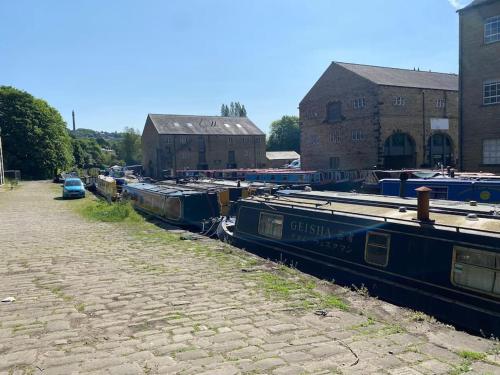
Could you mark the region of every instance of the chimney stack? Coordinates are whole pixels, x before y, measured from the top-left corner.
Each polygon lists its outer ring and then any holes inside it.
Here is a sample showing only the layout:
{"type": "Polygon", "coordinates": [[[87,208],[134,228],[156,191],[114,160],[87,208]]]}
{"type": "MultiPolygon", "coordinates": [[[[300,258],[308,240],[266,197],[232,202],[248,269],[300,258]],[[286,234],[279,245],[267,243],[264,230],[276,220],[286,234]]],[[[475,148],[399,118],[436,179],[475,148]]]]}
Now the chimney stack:
{"type": "Polygon", "coordinates": [[[430,220],[429,212],[430,204],[430,192],[433,190],[427,187],[423,186],[414,190],[417,192],[417,220],[424,222],[433,222],[433,220],[430,220]]]}
{"type": "Polygon", "coordinates": [[[75,117],[75,113],[73,109],[72,113],[72,117],[73,131],[77,130],[76,129],[75,117]]]}

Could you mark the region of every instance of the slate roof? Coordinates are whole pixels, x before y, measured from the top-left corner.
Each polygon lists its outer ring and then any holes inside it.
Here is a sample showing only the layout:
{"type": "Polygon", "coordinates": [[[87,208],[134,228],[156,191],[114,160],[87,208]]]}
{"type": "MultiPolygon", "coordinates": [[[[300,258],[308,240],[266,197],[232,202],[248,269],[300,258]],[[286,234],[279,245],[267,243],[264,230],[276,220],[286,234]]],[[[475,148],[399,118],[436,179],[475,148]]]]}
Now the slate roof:
{"type": "Polygon", "coordinates": [[[333,62],[336,64],[379,85],[405,87],[429,89],[435,89],[453,91],[458,91],[458,74],[453,74],[432,72],[375,66],[340,62],[333,62]]]}
{"type": "Polygon", "coordinates": [[[458,10],[458,12],[472,8],[482,5],[489,4],[487,3],[492,3],[499,0],[475,0],[471,2],[471,3],[464,7],[458,10]]]}
{"type": "Polygon", "coordinates": [[[201,116],[191,115],[154,114],[153,114],[148,114],[148,120],[149,118],[159,134],[189,134],[212,135],[265,135],[250,119],[244,117],[201,116]]]}
{"type": "Polygon", "coordinates": [[[270,152],[266,152],[266,158],[270,160],[279,160],[294,159],[298,159],[301,157],[300,156],[297,152],[293,151],[272,151],[270,152]]]}

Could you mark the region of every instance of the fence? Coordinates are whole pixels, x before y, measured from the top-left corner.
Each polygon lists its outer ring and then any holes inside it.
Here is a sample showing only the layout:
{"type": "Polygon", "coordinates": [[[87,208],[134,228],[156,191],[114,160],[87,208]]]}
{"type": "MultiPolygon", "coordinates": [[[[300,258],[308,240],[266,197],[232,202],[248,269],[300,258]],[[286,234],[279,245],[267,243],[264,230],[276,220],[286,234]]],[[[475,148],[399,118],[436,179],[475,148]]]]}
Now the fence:
{"type": "Polygon", "coordinates": [[[2,142],[0,137],[0,186],[4,184],[5,183],[4,168],[3,161],[3,157],[2,142]]]}

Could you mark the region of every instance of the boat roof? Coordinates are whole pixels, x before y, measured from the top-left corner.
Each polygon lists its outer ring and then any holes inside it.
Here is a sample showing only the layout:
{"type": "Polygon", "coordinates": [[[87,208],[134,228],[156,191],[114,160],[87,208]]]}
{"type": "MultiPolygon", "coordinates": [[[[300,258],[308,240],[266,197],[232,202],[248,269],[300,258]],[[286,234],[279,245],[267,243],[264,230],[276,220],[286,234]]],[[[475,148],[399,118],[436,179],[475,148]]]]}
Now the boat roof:
{"type": "MultiPolygon", "coordinates": [[[[445,184],[449,185],[472,184],[480,182],[480,183],[485,184],[485,183],[490,184],[499,185],[500,181],[496,180],[492,180],[482,179],[478,180],[473,178],[452,178],[445,177],[441,178],[426,178],[412,179],[408,179],[407,182],[420,183],[445,184]]],[[[383,179],[379,182],[395,182],[400,183],[400,179],[383,179]]]]}
{"type": "Polygon", "coordinates": [[[318,171],[314,170],[307,170],[287,169],[264,169],[260,170],[253,171],[249,174],[301,174],[318,173],[318,171]]]}
{"type": "Polygon", "coordinates": [[[203,192],[194,189],[190,187],[187,187],[183,185],[158,185],[146,183],[131,183],[125,186],[128,188],[135,189],[139,190],[146,191],[153,193],[167,195],[172,196],[189,195],[202,194],[203,192]]]}
{"type": "MultiPolygon", "coordinates": [[[[269,205],[276,205],[320,212],[365,218],[420,227],[421,223],[415,220],[417,203],[416,198],[403,198],[377,195],[337,192],[307,192],[286,190],[272,196],[255,196],[243,199],[242,201],[260,202],[269,205]],[[399,207],[405,207],[405,210],[400,211],[399,207]]],[[[430,205],[430,218],[435,221],[434,226],[463,231],[478,231],[487,232],[492,235],[500,237],[500,212],[494,205],[484,204],[478,204],[474,206],[464,202],[431,200],[430,205]],[[472,213],[474,217],[467,217],[472,213]]]]}

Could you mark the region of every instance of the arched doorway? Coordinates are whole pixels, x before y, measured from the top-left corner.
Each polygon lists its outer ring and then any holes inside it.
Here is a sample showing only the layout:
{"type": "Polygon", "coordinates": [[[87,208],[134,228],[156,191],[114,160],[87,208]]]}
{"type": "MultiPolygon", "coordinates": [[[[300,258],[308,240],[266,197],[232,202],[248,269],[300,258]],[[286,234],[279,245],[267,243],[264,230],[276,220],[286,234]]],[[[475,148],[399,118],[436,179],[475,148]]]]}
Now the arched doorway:
{"type": "Polygon", "coordinates": [[[428,149],[428,161],[431,167],[435,167],[440,164],[444,166],[454,166],[453,147],[452,141],[449,135],[444,133],[434,133],[428,140],[427,151],[428,149]]]}
{"type": "Polygon", "coordinates": [[[414,168],[416,165],[416,159],[415,142],[411,136],[405,133],[395,133],[387,138],[384,145],[384,168],[389,169],[414,168]]]}

